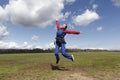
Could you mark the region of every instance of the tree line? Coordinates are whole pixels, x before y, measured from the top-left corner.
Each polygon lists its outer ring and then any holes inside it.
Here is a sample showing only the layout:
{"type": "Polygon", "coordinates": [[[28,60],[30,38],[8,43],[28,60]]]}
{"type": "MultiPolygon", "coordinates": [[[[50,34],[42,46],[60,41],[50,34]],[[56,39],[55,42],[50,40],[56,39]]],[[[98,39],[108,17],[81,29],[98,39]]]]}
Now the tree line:
{"type": "Polygon", "coordinates": [[[0,49],[0,54],[8,54],[21,53],[49,53],[53,52],[53,49],[45,49],[47,50],[41,49],[0,49]]]}
{"type": "MultiPolygon", "coordinates": [[[[35,48],[37,49],[0,49],[0,54],[8,54],[21,53],[54,53],[54,49],[41,49],[35,48]]],[[[94,49],[66,49],[67,52],[109,52],[113,51],[116,52],[120,52],[120,50],[108,50],[94,49]]]]}

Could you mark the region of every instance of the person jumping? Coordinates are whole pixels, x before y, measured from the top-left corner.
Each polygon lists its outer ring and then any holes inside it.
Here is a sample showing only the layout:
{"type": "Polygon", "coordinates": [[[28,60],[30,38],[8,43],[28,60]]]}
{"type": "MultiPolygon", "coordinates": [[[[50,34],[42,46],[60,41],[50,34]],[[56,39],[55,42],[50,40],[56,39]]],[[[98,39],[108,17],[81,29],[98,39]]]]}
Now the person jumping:
{"type": "Polygon", "coordinates": [[[67,24],[63,24],[63,25],[60,29],[60,26],[57,19],[56,20],[56,29],[57,27],[56,39],[55,44],[56,42],[55,49],[55,53],[54,51],[56,58],[56,64],[58,64],[60,59],[59,54],[59,49],[61,49],[61,52],[64,57],[73,61],[74,61],[74,56],[67,53],[66,52],[65,43],[66,45],[65,39],[64,38],[66,34],[80,34],[80,32],[71,30],[67,30],[67,24]]]}

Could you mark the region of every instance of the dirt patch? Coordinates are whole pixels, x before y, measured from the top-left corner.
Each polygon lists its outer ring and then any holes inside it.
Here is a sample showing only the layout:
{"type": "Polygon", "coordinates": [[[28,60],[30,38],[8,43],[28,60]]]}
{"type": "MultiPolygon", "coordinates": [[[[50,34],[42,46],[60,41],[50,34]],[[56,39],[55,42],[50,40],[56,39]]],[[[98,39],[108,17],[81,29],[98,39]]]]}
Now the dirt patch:
{"type": "Polygon", "coordinates": [[[65,79],[62,80],[93,80],[93,79],[82,75],[81,73],[72,73],[74,74],[67,75],[66,74],[65,79]]]}
{"type": "Polygon", "coordinates": [[[70,73],[63,75],[62,75],[56,78],[55,80],[95,80],[93,78],[85,76],[80,73],[75,73],[69,74],[70,73]]]}
{"type": "Polygon", "coordinates": [[[70,67],[66,67],[62,65],[51,64],[51,69],[54,70],[52,71],[56,73],[54,75],[53,73],[52,79],[55,80],[94,80],[94,79],[88,76],[86,76],[80,72],[77,71],[77,72],[72,69],[74,68],[70,67]],[[54,77],[54,78],[53,79],[53,77],[54,77]]]}

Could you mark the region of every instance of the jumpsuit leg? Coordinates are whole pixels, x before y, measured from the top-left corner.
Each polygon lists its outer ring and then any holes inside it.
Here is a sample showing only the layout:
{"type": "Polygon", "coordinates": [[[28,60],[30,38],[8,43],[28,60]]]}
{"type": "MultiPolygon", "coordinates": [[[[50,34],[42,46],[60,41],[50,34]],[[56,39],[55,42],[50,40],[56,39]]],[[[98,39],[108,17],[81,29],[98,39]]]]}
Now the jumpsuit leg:
{"type": "Polygon", "coordinates": [[[59,56],[59,45],[57,43],[55,47],[55,53],[54,51],[56,58],[56,64],[58,64],[60,59],[59,56]]]}
{"type": "Polygon", "coordinates": [[[72,59],[72,56],[70,54],[66,53],[65,44],[63,42],[61,45],[61,51],[63,56],[68,59],[72,59]]]}

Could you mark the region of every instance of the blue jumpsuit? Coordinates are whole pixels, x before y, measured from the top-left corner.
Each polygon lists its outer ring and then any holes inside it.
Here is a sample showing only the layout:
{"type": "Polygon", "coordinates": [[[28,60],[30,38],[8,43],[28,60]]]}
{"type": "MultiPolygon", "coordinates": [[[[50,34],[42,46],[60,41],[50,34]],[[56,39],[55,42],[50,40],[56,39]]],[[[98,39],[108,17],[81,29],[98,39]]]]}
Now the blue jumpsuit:
{"type": "Polygon", "coordinates": [[[70,54],[66,53],[65,45],[66,43],[64,39],[64,38],[66,34],[67,33],[63,33],[65,32],[61,29],[57,31],[56,38],[56,42],[55,51],[56,61],[57,59],[56,63],[58,63],[60,59],[59,56],[59,49],[61,49],[61,52],[64,57],[68,59],[72,59],[72,56],[70,54]]]}

